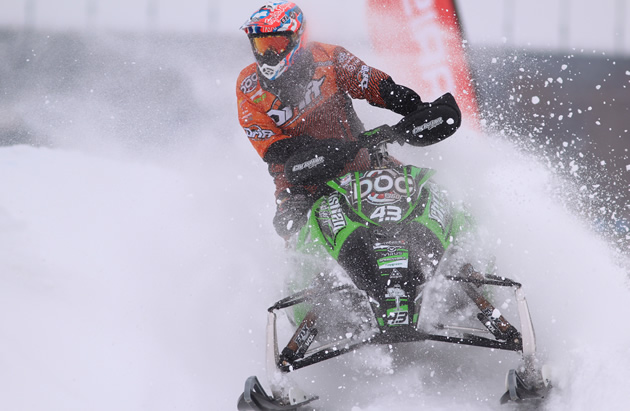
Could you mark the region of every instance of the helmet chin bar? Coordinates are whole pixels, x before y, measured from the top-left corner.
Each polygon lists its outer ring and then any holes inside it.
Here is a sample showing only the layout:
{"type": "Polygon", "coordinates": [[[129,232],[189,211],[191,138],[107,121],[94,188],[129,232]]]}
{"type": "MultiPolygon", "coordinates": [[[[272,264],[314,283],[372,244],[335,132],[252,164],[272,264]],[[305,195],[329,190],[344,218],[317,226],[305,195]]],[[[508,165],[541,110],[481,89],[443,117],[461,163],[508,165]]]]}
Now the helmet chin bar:
{"type": "Polygon", "coordinates": [[[274,80],[278,78],[281,74],[285,72],[287,68],[285,60],[281,60],[277,65],[271,66],[267,64],[258,64],[259,70],[261,74],[265,77],[270,80],[274,80]]]}

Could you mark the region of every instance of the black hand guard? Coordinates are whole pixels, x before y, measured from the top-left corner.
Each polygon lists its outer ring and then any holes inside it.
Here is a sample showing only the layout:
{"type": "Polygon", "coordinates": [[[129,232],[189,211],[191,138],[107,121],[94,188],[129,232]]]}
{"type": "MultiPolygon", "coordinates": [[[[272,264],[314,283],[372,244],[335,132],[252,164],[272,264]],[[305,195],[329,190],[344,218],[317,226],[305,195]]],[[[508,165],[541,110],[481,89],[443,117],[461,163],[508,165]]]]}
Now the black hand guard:
{"type": "Polygon", "coordinates": [[[391,129],[400,134],[406,143],[416,146],[427,146],[438,142],[454,134],[461,124],[461,113],[457,104],[454,98],[449,92],[430,103],[423,103],[419,109],[412,113],[406,116],[396,125],[391,129]]]}
{"type": "Polygon", "coordinates": [[[339,140],[341,139],[326,139],[314,141],[299,152],[289,158],[285,164],[285,175],[290,183],[296,185],[311,185],[321,183],[337,176],[345,168],[346,164],[352,161],[357,154],[360,147],[358,142],[339,140]]]}

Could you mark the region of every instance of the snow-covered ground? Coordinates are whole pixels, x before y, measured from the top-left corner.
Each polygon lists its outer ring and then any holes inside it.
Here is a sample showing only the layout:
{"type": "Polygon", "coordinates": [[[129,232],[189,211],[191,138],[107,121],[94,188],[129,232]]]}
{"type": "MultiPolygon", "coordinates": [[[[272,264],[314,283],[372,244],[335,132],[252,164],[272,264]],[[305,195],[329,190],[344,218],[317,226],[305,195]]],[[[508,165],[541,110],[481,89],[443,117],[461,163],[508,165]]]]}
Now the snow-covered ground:
{"type": "MultiPolygon", "coordinates": [[[[194,124],[179,144],[163,143],[149,149],[129,149],[123,142],[134,137],[130,128],[91,127],[88,119],[112,108],[77,92],[47,96],[59,108],[86,108],[75,123],[50,121],[50,112],[31,111],[34,130],[45,130],[56,143],[53,148],[18,146],[0,147],[0,404],[1,410],[234,410],[246,376],[264,376],[264,330],[267,306],[279,297],[286,269],[283,245],[270,224],[273,213],[272,184],[265,168],[237,125],[233,86],[240,67],[247,63],[243,56],[197,65],[170,55],[172,48],[149,53],[165,59],[166,70],[180,72],[195,95],[213,109],[185,120],[194,124]],[[221,104],[206,102],[205,89],[221,104]]],[[[467,201],[488,233],[500,267],[506,275],[524,284],[542,352],[554,369],[556,387],[545,408],[551,410],[623,410],[627,405],[627,383],[630,379],[630,296],[627,273],[611,249],[558,201],[558,178],[506,141],[463,131],[430,150],[415,149],[397,153],[407,161],[439,169],[439,179],[450,188],[454,197],[467,201]]],[[[399,349],[412,361],[401,361],[383,348],[367,349],[294,374],[303,389],[321,395],[318,409],[363,411],[392,410],[498,410],[505,372],[518,362],[514,354],[428,343],[399,349]]],[[[95,66],[92,78],[112,77],[112,66],[95,66]]],[[[141,117],[155,108],[139,104],[130,109],[141,117]]],[[[375,113],[375,108],[360,107],[361,113],[375,113]]],[[[163,110],[145,116],[158,120],[163,110]]]]}

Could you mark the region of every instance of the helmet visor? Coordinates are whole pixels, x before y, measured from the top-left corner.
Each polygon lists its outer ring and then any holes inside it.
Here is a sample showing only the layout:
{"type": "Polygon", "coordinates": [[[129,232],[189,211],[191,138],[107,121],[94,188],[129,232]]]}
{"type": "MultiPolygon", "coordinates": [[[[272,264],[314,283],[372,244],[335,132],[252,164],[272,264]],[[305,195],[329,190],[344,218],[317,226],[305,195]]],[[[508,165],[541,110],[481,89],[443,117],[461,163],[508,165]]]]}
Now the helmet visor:
{"type": "Polygon", "coordinates": [[[254,50],[258,55],[263,56],[270,50],[279,56],[283,55],[289,48],[291,44],[290,36],[286,34],[273,34],[271,35],[267,35],[251,37],[252,46],[254,50]]]}

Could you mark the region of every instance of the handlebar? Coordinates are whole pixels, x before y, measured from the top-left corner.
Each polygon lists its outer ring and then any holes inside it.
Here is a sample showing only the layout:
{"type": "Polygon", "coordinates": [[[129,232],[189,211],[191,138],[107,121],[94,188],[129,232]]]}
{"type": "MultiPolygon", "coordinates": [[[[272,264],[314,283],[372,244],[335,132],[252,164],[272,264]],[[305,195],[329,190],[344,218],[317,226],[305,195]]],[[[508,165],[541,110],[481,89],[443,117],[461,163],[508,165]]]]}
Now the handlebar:
{"type": "Polygon", "coordinates": [[[404,141],[398,136],[396,134],[390,125],[383,125],[376,128],[364,132],[359,135],[359,141],[362,147],[367,148],[370,156],[371,165],[376,168],[386,167],[389,162],[389,155],[387,149],[387,144],[390,143],[397,142],[402,145],[404,141]]]}

